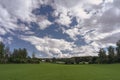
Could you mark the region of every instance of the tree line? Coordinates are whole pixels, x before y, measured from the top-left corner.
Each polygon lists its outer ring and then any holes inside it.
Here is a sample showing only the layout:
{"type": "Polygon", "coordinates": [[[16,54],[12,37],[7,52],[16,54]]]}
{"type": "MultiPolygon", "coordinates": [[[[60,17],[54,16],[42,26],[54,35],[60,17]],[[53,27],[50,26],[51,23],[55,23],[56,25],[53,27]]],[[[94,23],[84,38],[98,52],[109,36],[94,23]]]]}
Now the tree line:
{"type": "Polygon", "coordinates": [[[39,59],[41,58],[36,58],[34,53],[33,52],[32,57],[28,56],[28,52],[26,48],[24,48],[14,49],[12,53],[9,48],[10,47],[6,47],[1,41],[0,44],[0,63],[40,63],[41,61],[55,63],[73,64],[109,64],[116,63],[120,63],[120,39],[117,43],[116,41],[116,47],[110,46],[106,49],[102,48],[100,48],[100,50],[98,52],[98,56],[88,56],[80,57],[64,58],[45,58],[39,59]]]}
{"type": "Polygon", "coordinates": [[[109,46],[107,49],[107,51],[102,48],[99,50],[99,55],[98,53],[99,58],[98,62],[102,64],[107,63],[120,63],[120,40],[116,43],[116,47],[109,46]]]}
{"type": "Polygon", "coordinates": [[[28,57],[28,52],[26,48],[24,48],[14,49],[13,52],[11,52],[9,47],[6,47],[4,43],[2,42],[0,42],[0,63],[4,63],[2,64],[9,63],[39,63],[40,61],[40,59],[36,58],[34,53],[33,52],[32,59],[29,55],[28,57]]]}
{"type": "Polygon", "coordinates": [[[90,64],[109,64],[116,63],[120,63],[120,40],[116,43],[116,47],[110,46],[106,49],[102,48],[99,50],[98,55],[99,56],[91,56],[79,57],[75,57],[64,59],[65,64],[81,64],[79,63],[83,64],[87,64],[85,63],[90,64]]]}

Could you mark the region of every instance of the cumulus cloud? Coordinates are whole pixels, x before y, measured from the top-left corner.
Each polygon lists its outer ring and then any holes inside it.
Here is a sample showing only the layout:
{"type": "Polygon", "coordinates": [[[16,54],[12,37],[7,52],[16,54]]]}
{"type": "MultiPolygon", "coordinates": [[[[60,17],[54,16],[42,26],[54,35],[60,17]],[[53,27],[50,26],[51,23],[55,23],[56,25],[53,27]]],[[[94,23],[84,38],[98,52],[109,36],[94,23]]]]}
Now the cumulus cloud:
{"type": "Polygon", "coordinates": [[[47,56],[51,57],[55,56],[56,57],[64,57],[64,54],[62,54],[62,51],[72,51],[74,46],[76,46],[74,44],[66,41],[62,39],[54,39],[46,37],[44,38],[40,38],[35,36],[31,36],[27,37],[28,36],[22,36],[21,39],[22,39],[29,42],[37,48],[35,49],[39,49],[38,50],[43,52],[43,53],[47,54],[47,56]]]}
{"type": "Polygon", "coordinates": [[[77,40],[77,35],[80,35],[79,29],[78,28],[75,28],[71,29],[65,30],[65,33],[69,35],[71,39],[76,40],[77,40]]]}
{"type": "Polygon", "coordinates": [[[39,22],[38,24],[39,24],[41,30],[43,30],[48,27],[52,24],[50,21],[44,19],[44,20],[39,22]]]}
{"type": "MultiPolygon", "coordinates": [[[[95,9],[100,8],[101,8],[101,6],[103,2],[103,0],[73,0],[75,1],[71,0],[67,1],[69,0],[60,1],[62,0],[56,0],[54,4],[56,5],[54,7],[56,11],[55,10],[55,14],[58,14],[55,16],[59,16],[61,20],[61,18],[63,19],[67,19],[63,21],[65,22],[66,21],[70,21],[69,22],[69,24],[72,17],[77,17],[78,20],[82,20],[90,18],[93,14],[91,13],[95,12],[95,9]],[[61,16],[62,14],[62,17],[61,16]]],[[[68,22],[65,24],[67,25],[68,23],[68,22]]],[[[62,21],[61,22],[62,24],[62,21]]]]}
{"type": "MultiPolygon", "coordinates": [[[[38,7],[42,4],[46,4],[51,1],[34,0],[10,0],[12,1],[6,0],[0,0],[0,31],[1,29],[0,35],[6,35],[4,34],[9,33],[16,30],[21,29],[18,27],[22,26],[17,24],[18,23],[18,19],[22,21],[22,22],[26,22],[30,23],[31,21],[36,22],[37,22],[38,18],[32,13],[32,10],[38,7]]],[[[40,27],[42,25],[41,29],[42,27],[42,29],[50,25],[50,22],[48,20],[44,20],[44,21],[40,23],[40,27]]],[[[27,27],[29,28],[28,26],[24,26],[27,28],[27,27]]]]}
{"type": "Polygon", "coordinates": [[[95,24],[94,25],[91,21],[93,20],[90,18],[89,23],[93,26],[88,27],[90,26],[86,27],[87,29],[91,29],[91,28],[95,30],[89,33],[89,34],[84,36],[86,39],[87,40],[89,41],[90,38],[90,41],[94,41],[98,43],[99,44],[104,45],[104,47],[115,44],[116,41],[120,39],[118,34],[120,33],[119,30],[120,27],[118,26],[120,26],[119,21],[120,17],[119,19],[120,12],[119,14],[119,9],[118,5],[116,8],[116,3],[115,3],[117,0],[110,1],[110,0],[109,1],[108,3],[105,3],[103,8],[99,10],[103,11],[101,13],[101,15],[98,14],[95,19],[97,20],[95,24]],[[116,36],[119,38],[114,38],[114,36],[116,36]],[[113,40],[108,39],[110,38],[113,40]],[[107,8],[107,9],[104,8],[108,7],[107,8]]]}
{"type": "MultiPolygon", "coordinates": [[[[44,53],[48,56],[53,57],[51,56],[63,57],[68,56],[68,57],[72,56],[89,55],[94,55],[100,47],[106,47],[110,45],[111,45],[115,46],[115,42],[120,39],[120,4],[119,6],[120,2],[119,0],[10,0],[12,1],[6,0],[0,0],[0,36],[0,40],[4,40],[1,36],[5,36],[4,35],[9,33],[14,34],[14,31],[20,30],[23,34],[21,38],[22,40],[30,42],[36,49],[44,53]],[[42,38],[40,37],[36,37],[35,31],[34,27],[37,27],[35,26],[31,26],[30,23],[32,22],[36,22],[34,23],[38,24],[39,29],[44,30],[50,26],[52,24],[56,23],[58,24],[60,28],[64,29],[63,33],[68,35],[73,41],[69,42],[63,39],[50,38],[46,37],[42,38]],[[55,19],[53,22],[49,20],[48,19],[49,15],[36,15],[32,13],[33,10],[40,7],[42,5],[46,6],[47,5],[51,6],[54,10],[51,14],[55,19]],[[82,36],[82,38],[86,43],[86,45],[82,46],[81,45],[77,46],[79,44],[75,44],[76,41],[80,41],[78,37],[79,37],[82,36]],[[69,24],[74,24],[73,20],[71,19],[76,18],[77,24],[73,26],[69,24]],[[18,19],[22,21],[22,24],[18,24],[18,19]],[[27,25],[24,23],[26,21],[27,25]]],[[[7,39],[11,42],[13,39],[8,37],[7,39]]],[[[52,36],[51,34],[48,35],[52,36]]]]}
{"type": "MultiPolygon", "coordinates": [[[[64,32],[68,34],[73,40],[76,40],[79,35],[83,36],[83,37],[88,45],[92,47],[87,47],[89,50],[92,49],[98,50],[101,47],[106,47],[110,45],[111,45],[115,46],[115,42],[120,39],[119,36],[120,32],[119,31],[120,26],[119,21],[120,10],[119,2],[118,0],[104,0],[106,1],[101,0],[97,0],[93,1],[89,0],[85,1],[81,0],[69,1],[60,1],[58,0],[58,3],[56,0],[56,5],[57,3],[59,7],[56,8],[58,9],[57,11],[59,12],[59,9],[63,15],[64,14],[68,13],[67,17],[72,18],[69,16],[76,17],[78,21],[78,23],[77,28],[75,25],[74,28],[65,30],[64,32]],[[62,9],[61,7],[62,6],[62,9]],[[114,38],[115,37],[117,38],[114,38]]],[[[68,25],[67,23],[66,25],[68,25]]]]}
{"type": "Polygon", "coordinates": [[[96,56],[97,54],[97,49],[95,49],[96,47],[91,46],[93,45],[86,46],[88,45],[79,47],[72,42],[68,42],[62,39],[57,39],[45,37],[46,38],[41,38],[34,36],[28,36],[30,37],[25,36],[21,36],[21,39],[29,42],[33,45],[34,45],[36,49],[40,51],[40,52],[45,54],[46,55],[48,56],[46,57],[66,57],[81,56],[89,56],[87,55],[92,56],[96,56]],[[91,48],[92,47],[94,48],[91,48]]]}
{"type": "Polygon", "coordinates": [[[0,0],[0,3],[2,7],[2,9],[6,10],[8,14],[9,15],[14,18],[19,18],[23,20],[31,20],[31,16],[30,18],[31,15],[32,5],[32,0],[25,0],[27,1],[21,0],[10,0],[12,1],[6,0],[0,0]]]}
{"type": "Polygon", "coordinates": [[[30,0],[25,0],[27,1],[21,0],[10,0],[12,1],[6,0],[0,0],[0,27],[1,25],[0,29],[2,29],[1,35],[2,34],[6,34],[7,32],[11,32],[11,30],[16,30],[18,26],[16,25],[17,21],[17,19],[20,19],[26,21],[27,20],[31,20],[31,9],[32,1],[30,0]]]}
{"type": "Polygon", "coordinates": [[[71,18],[66,14],[60,14],[59,19],[56,20],[57,23],[63,25],[69,26],[69,25],[71,22],[71,18]]]}

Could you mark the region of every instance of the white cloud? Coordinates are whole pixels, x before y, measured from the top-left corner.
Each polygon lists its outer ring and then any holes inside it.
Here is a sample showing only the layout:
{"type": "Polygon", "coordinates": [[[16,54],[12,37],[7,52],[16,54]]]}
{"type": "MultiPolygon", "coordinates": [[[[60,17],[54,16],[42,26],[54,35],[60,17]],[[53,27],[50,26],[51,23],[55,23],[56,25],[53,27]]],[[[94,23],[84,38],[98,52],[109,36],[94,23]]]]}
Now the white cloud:
{"type": "Polygon", "coordinates": [[[97,56],[98,55],[97,50],[99,50],[95,48],[91,45],[84,45],[86,46],[77,47],[76,46],[72,52],[71,51],[72,55],[73,56],[97,56]]]}
{"type": "MultiPolygon", "coordinates": [[[[26,36],[22,37],[22,39],[29,42],[36,47],[36,49],[45,53],[50,56],[56,55],[60,57],[70,56],[89,55],[93,54],[92,55],[96,54],[93,50],[97,50],[101,47],[105,47],[111,45],[115,45],[115,42],[120,39],[120,4],[119,6],[120,2],[119,0],[72,0],[55,0],[53,3],[52,0],[0,0],[0,36],[8,33],[12,33],[12,31],[20,30],[25,34],[29,34],[34,36],[26,36]],[[24,21],[29,23],[30,21],[37,22],[40,27],[40,29],[44,30],[45,29],[55,22],[50,22],[47,18],[46,19],[47,15],[42,17],[33,15],[31,12],[34,8],[38,7],[42,4],[51,5],[55,10],[52,14],[59,19],[54,20],[59,24],[67,26],[67,27],[71,29],[64,29],[64,33],[68,34],[72,40],[76,41],[77,40],[77,36],[80,35],[84,38],[87,45],[79,47],[72,42],[72,43],[66,41],[62,39],[56,39],[48,38],[46,37],[42,39],[43,38],[35,37],[35,32],[30,31],[29,27],[25,25],[18,25],[17,23],[17,19],[24,21]],[[73,16],[77,19],[78,25],[76,26],[72,26],[73,28],[69,25],[72,21],[73,16]],[[71,51],[71,53],[63,54],[63,51],[68,51],[66,50],[71,51]]],[[[13,41],[9,38],[8,39],[9,41],[13,41]]],[[[0,37],[1,38],[0,40],[5,40],[0,37]]]]}
{"type": "Polygon", "coordinates": [[[77,35],[80,35],[79,29],[77,28],[73,28],[71,29],[65,30],[65,34],[66,33],[69,35],[71,39],[76,40],[77,40],[77,35]]]}
{"type": "Polygon", "coordinates": [[[22,0],[10,0],[12,1],[6,0],[0,0],[0,29],[4,30],[0,33],[3,35],[9,32],[11,32],[11,30],[15,30],[19,27],[15,24],[17,23],[17,19],[20,19],[24,21],[30,21],[31,19],[32,13],[31,15],[32,5],[32,0],[24,0],[26,1],[22,0]]]}
{"type": "Polygon", "coordinates": [[[29,42],[36,47],[36,49],[46,54],[48,55],[46,56],[53,57],[53,56],[60,57],[64,57],[64,55],[62,51],[72,51],[74,46],[76,46],[74,44],[66,41],[62,39],[54,39],[46,37],[45,38],[41,38],[34,36],[22,36],[21,39],[29,42]]]}
{"type": "Polygon", "coordinates": [[[1,28],[0,29],[0,35],[2,35],[6,34],[6,33],[5,29],[1,28]]]}
{"type": "Polygon", "coordinates": [[[80,6],[76,6],[72,8],[71,11],[72,16],[74,16],[74,15],[80,19],[87,19],[91,17],[91,14],[89,14],[86,12],[85,12],[84,8],[78,7],[80,6]]]}
{"type": "Polygon", "coordinates": [[[95,51],[95,47],[91,46],[93,45],[86,46],[88,45],[79,47],[74,44],[75,43],[64,41],[66,40],[60,39],[56,39],[45,37],[46,38],[41,38],[34,36],[28,36],[30,37],[26,36],[21,36],[21,39],[29,42],[36,47],[37,50],[42,52],[48,56],[46,57],[54,57],[52,56],[57,57],[66,57],[81,56],[89,56],[87,55],[92,56],[94,55],[95,57],[97,54],[97,48],[95,51]]]}
{"type": "Polygon", "coordinates": [[[102,0],[89,0],[87,1],[91,4],[98,5],[104,1],[102,0]]]}
{"type": "MultiPolygon", "coordinates": [[[[31,32],[29,28],[30,27],[23,24],[18,25],[17,22],[18,18],[19,19],[24,22],[24,21],[29,23],[31,21],[37,22],[37,21],[39,17],[38,18],[34,15],[32,14],[32,10],[36,8],[37,7],[38,7],[42,4],[48,3],[51,1],[34,0],[10,0],[12,1],[6,0],[0,0],[0,31],[1,29],[0,35],[4,35],[8,33],[14,34],[12,32],[12,31],[21,30],[23,32],[31,32]]],[[[39,23],[40,27],[40,29],[44,29],[48,27],[48,26],[52,24],[52,23],[47,20],[43,20],[43,21],[39,23]]]]}
{"type": "Polygon", "coordinates": [[[13,38],[12,37],[8,37],[6,38],[0,37],[0,41],[4,42],[6,44],[11,44],[13,40],[13,38]]]}
{"type": "MultiPolygon", "coordinates": [[[[56,4],[58,4],[57,10],[58,14],[60,10],[61,12],[59,13],[66,14],[70,14],[66,16],[70,18],[70,16],[75,17],[77,18],[79,23],[78,23],[77,27],[75,26],[71,29],[64,30],[64,32],[68,34],[72,39],[76,40],[78,35],[82,35],[89,47],[90,45],[91,47],[91,49],[90,48],[86,46],[86,47],[92,51],[95,50],[93,49],[97,50],[101,47],[106,47],[110,45],[111,45],[115,46],[115,42],[120,39],[119,36],[119,29],[120,23],[119,25],[120,17],[119,19],[120,11],[120,6],[118,4],[120,3],[119,0],[105,0],[103,4],[103,0],[86,0],[88,1],[79,0],[71,1],[73,0],[66,1],[68,0],[62,1],[58,1],[60,0],[56,1],[56,4]],[[85,11],[85,9],[89,11],[89,13],[85,11]],[[61,8],[61,6],[63,7],[65,8],[61,8]],[[91,50],[92,48],[93,50],[91,50]]],[[[86,54],[88,53],[83,52],[86,54]]]]}
{"type": "Polygon", "coordinates": [[[0,0],[0,3],[4,10],[6,10],[9,15],[11,15],[11,17],[16,18],[16,17],[21,19],[24,20],[31,20],[31,17],[30,17],[33,4],[32,6],[32,0],[25,0],[27,1],[21,0],[10,0],[12,1],[6,0],[0,0]]]}
{"type": "Polygon", "coordinates": [[[11,44],[13,40],[13,38],[12,37],[8,37],[6,40],[7,45],[8,44],[11,44]]]}
{"type": "Polygon", "coordinates": [[[95,11],[94,9],[100,5],[101,6],[100,4],[104,1],[102,0],[73,0],[75,1],[71,0],[67,1],[69,0],[60,1],[62,0],[55,0],[54,6],[55,12],[54,11],[55,16],[60,17],[55,21],[58,22],[60,24],[64,25],[69,27],[69,25],[72,21],[70,20],[74,17],[76,17],[78,22],[81,23],[81,21],[85,20],[83,19],[88,19],[92,16],[95,11]],[[89,12],[86,12],[87,9],[91,11],[92,12],[87,13],[89,12]]]}
{"type": "Polygon", "coordinates": [[[43,20],[37,23],[39,24],[41,30],[43,30],[50,26],[52,23],[50,21],[46,20],[43,20]]]}
{"type": "Polygon", "coordinates": [[[71,22],[71,18],[66,14],[60,14],[59,19],[56,20],[56,22],[62,25],[64,25],[69,26],[69,25],[71,22]]]}

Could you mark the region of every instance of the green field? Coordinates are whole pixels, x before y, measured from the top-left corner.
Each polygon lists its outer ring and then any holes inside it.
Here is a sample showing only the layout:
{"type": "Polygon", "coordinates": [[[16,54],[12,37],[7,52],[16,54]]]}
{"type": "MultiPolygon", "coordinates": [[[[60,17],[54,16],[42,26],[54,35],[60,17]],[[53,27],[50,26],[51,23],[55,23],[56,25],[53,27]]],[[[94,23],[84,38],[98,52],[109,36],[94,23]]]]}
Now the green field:
{"type": "Polygon", "coordinates": [[[93,65],[70,65],[54,64],[0,64],[0,80],[120,80],[120,64],[113,64],[97,65],[99,64],[93,65]]]}

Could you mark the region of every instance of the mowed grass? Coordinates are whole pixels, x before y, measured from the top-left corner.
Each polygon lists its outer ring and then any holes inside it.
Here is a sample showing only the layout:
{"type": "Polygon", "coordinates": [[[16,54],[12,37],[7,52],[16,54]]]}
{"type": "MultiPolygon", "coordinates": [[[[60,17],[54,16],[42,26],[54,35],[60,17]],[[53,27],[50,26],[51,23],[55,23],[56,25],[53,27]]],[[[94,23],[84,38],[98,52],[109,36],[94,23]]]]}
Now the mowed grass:
{"type": "Polygon", "coordinates": [[[120,64],[111,64],[97,65],[99,64],[95,65],[71,65],[55,64],[51,64],[45,63],[47,64],[43,63],[45,64],[0,64],[0,80],[120,80],[120,64]]]}

